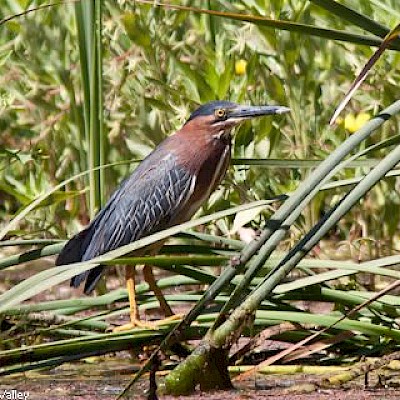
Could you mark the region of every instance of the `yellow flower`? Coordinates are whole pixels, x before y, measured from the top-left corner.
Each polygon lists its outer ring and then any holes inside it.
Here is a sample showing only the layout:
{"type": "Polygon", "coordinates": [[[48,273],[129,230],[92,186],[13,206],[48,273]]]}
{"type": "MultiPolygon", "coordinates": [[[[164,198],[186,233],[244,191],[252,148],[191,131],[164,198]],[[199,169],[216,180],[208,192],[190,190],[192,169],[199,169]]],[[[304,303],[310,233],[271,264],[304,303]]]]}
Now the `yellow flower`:
{"type": "Polygon", "coordinates": [[[247,61],[243,59],[241,59],[235,62],[235,73],[238,75],[243,75],[246,73],[247,61]]]}
{"type": "Polygon", "coordinates": [[[349,131],[351,133],[353,133],[360,129],[365,123],[371,119],[371,117],[369,113],[362,112],[355,116],[353,115],[355,114],[349,114],[345,117],[344,121],[344,125],[345,129],[349,131]]]}

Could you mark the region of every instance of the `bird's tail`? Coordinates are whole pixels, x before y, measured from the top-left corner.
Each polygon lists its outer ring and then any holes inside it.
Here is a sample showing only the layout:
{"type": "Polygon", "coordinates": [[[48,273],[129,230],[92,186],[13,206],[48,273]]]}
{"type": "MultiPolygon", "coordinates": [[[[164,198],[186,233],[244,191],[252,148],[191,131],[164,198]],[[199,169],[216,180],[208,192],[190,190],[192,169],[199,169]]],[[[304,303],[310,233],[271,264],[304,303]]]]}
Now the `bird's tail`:
{"type": "Polygon", "coordinates": [[[59,254],[56,260],[55,264],[56,266],[74,263],[76,262],[80,262],[86,249],[85,243],[85,239],[88,233],[88,229],[85,229],[77,234],[69,240],[59,254]]]}
{"type": "MultiPolygon", "coordinates": [[[[55,263],[56,266],[74,263],[84,261],[83,258],[87,245],[88,233],[90,236],[90,231],[89,228],[80,232],[68,241],[58,256],[55,263]]],[[[76,288],[85,280],[86,280],[84,291],[87,294],[92,293],[102,274],[103,268],[102,266],[98,266],[90,270],[82,273],[73,277],[70,282],[70,285],[76,288]]]]}

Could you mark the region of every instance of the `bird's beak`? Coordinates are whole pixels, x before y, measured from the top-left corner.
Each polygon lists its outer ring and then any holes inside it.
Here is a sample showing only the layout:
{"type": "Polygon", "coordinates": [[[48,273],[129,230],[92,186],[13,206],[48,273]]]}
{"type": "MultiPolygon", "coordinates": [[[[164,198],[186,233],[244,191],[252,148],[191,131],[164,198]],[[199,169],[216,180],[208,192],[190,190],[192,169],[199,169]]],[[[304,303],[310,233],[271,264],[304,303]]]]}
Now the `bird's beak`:
{"type": "Polygon", "coordinates": [[[228,111],[228,120],[234,120],[238,122],[248,119],[269,115],[281,114],[286,113],[290,111],[290,109],[284,106],[245,106],[239,105],[233,108],[228,111]]]}

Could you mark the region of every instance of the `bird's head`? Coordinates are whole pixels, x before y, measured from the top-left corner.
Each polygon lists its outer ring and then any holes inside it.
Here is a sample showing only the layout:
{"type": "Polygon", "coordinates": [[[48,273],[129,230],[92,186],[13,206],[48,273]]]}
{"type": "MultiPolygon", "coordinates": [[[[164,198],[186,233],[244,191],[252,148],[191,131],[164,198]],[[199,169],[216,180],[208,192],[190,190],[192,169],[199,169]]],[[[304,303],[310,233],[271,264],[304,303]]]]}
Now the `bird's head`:
{"type": "Polygon", "coordinates": [[[268,115],[288,113],[290,109],[283,106],[267,106],[269,105],[255,106],[239,105],[235,103],[227,101],[212,101],[201,106],[191,114],[185,125],[189,128],[190,124],[198,130],[202,130],[208,132],[213,136],[220,137],[230,132],[232,128],[238,125],[245,120],[268,115]]]}

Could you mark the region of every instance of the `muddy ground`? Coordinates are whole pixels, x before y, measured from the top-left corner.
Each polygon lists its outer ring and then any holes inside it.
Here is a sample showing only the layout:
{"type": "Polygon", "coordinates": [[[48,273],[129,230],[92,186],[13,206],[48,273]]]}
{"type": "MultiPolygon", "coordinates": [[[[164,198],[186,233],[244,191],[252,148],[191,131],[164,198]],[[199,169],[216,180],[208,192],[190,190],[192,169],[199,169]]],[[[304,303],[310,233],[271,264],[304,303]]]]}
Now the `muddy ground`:
{"type": "MultiPolygon", "coordinates": [[[[72,400],[76,399],[89,400],[114,400],[130,380],[135,367],[133,362],[128,352],[120,352],[110,356],[106,356],[64,365],[50,370],[34,371],[23,374],[16,374],[12,376],[0,377],[0,399],[20,400],[24,399],[35,400],[72,400]]],[[[389,381],[383,381],[373,374],[369,378],[369,386],[365,387],[364,376],[343,388],[331,390],[321,390],[311,393],[304,393],[300,394],[288,393],[288,388],[294,385],[313,382],[321,380],[321,376],[299,374],[295,375],[258,375],[238,384],[234,384],[237,389],[230,391],[207,393],[198,393],[185,397],[159,396],[159,398],[169,400],[176,399],[197,400],[195,399],[228,400],[238,399],[243,400],[261,399],[276,400],[314,400],[318,399],[351,400],[389,400],[400,399],[400,384],[393,384],[394,381],[400,382],[400,378],[391,376],[389,381]]],[[[31,275],[36,268],[24,268],[18,267],[0,272],[0,292],[4,291],[31,275]]],[[[73,289],[66,283],[35,297],[29,301],[39,301],[77,297],[81,295],[81,290],[73,289]]],[[[130,393],[129,398],[137,400],[147,398],[148,377],[144,377],[134,388],[130,393]]],[[[113,277],[108,279],[109,289],[120,287],[122,278],[113,277]]],[[[45,263],[41,262],[39,270],[52,267],[54,262],[52,258],[47,258],[45,263]]],[[[158,376],[158,380],[162,381],[162,376],[158,376]]]]}
{"type": "MultiPolygon", "coordinates": [[[[26,398],[20,396],[27,395],[26,399],[33,400],[45,399],[56,400],[69,400],[73,399],[92,400],[114,400],[130,380],[132,373],[129,369],[129,361],[125,360],[118,361],[109,359],[108,361],[88,364],[81,362],[66,365],[48,371],[32,372],[1,378],[0,389],[0,398],[16,400],[26,398]],[[5,390],[10,395],[15,397],[6,397],[5,390]]],[[[376,375],[370,375],[369,380],[369,387],[364,387],[364,377],[341,389],[325,389],[310,393],[304,393],[300,394],[288,393],[288,388],[297,384],[310,383],[321,380],[321,376],[300,374],[292,375],[259,375],[252,377],[236,386],[236,390],[207,393],[197,393],[184,397],[176,397],[159,395],[159,399],[171,400],[176,399],[195,400],[199,399],[220,400],[246,400],[261,399],[276,400],[349,400],[389,400],[400,399],[400,388],[391,387],[390,381],[386,388],[376,375]]],[[[136,400],[147,399],[148,380],[145,376],[132,390],[128,398],[136,400]]],[[[158,376],[158,380],[162,381],[162,376],[158,376]]]]}

